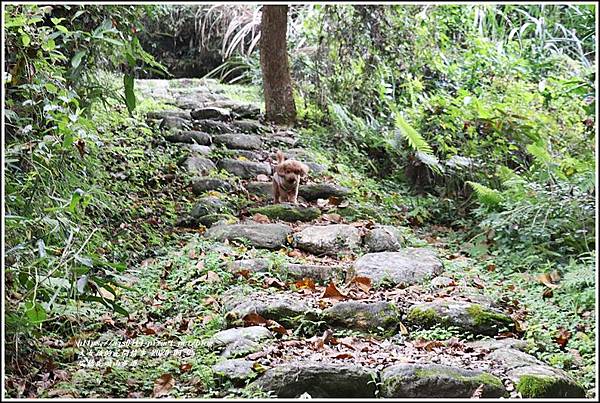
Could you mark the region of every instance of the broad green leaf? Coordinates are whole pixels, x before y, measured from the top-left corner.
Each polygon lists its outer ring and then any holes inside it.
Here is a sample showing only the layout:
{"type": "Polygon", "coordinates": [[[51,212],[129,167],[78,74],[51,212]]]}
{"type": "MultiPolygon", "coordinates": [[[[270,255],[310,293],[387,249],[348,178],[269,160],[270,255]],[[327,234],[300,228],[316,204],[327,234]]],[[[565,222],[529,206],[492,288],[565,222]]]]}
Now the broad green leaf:
{"type": "Polygon", "coordinates": [[[47,42],[42,45],[42,49],[46,51],[50,51],[55,49],[56,47],[55,41],[53,39],[49,39],[47,42]]]}
{"type": "Polygon", "coordinates": [[[106,37],[104,37],[100,38],[106,42],[113,44],[113,45],[122,46],[124,45],[124,43],[118,40],[112,38],[106,37]]]}
{"type": "Polygon", "coordinates": [[[44,86],[48,92],[52,94],[56,94],[58,92],[58,88],[52,83],[48,82],[47,84],[46,82],[44,86]]]}
{"type": "Polygon", "coordinates": [[[46,312],[42,305],[37,302],[29,301],[25,303],[25,313],[31,322],[35,323],[39,323],[45,320],[47,316],[46,312]]]}

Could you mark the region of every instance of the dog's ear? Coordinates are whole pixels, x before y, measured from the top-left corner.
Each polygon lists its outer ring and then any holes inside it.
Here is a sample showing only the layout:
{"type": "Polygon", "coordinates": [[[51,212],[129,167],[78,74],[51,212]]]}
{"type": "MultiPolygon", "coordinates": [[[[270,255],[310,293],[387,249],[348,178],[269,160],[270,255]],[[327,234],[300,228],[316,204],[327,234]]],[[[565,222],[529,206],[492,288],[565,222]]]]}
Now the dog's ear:
{"type": "Polygon", "coordinates": [[[285,159],[284,155],[279,149],[276,154],[276,156],[278,164],[281,164],[285,159]]]}

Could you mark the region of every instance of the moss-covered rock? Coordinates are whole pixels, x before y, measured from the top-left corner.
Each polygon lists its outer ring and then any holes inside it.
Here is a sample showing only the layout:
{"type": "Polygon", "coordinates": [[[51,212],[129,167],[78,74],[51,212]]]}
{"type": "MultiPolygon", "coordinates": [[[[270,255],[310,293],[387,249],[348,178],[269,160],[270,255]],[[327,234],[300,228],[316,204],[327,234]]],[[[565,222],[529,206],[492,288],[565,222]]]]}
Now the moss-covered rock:
{"type": "Polygon", "coordinates": [[[491,307],[473,303],[462,301],[440,299],[430,302],[418,304],[410,308],[407,317],[407,322],[412,326],[419,328],[429,328],[438,325],[444,327],[452,326],[474,334],[489,335],[493,335],[506,328],[513,327],[513,322],[510,317],[491,307]]]}
{"type": "Polygon", "coordinates": [[[390,398],[411,397],[449,398],[470,397],[482,384],[481,397],[499,397],[506,396],[507,392],[500,379],[490,374],[480,371],[470,370],[435,364],[397,364],[384,369],[381,374],[381,396],[390,398]]]}
{"type": "Polygon", "coordinates": [[[234,224],[238,222],[238,219],[234,216],[230,214],[208,214],[197,219],[198,222],[206,227],[210,227],[216,223],[225,224],[234,224]]]}
{"type": "Polygon", "coordinates": [[[323,317],[329,324],[342,327],[362,330],[377,331],[379,328],[384,329],[389,329],[398,325],[399,317],[399,313],[394,304],[385,301],[373,302],[351,301],[342,301],[323,311],[323,317]]]}
{"type": "MultiPolygon", "coordinates": [[[[516,385],[516,390],[525,398],[581,398],[585,397],[585,390],[571,380],[563,377],[547,375],[525,373],[521,375],[516,385]]],[[[523,366],[522,371],[528,368],[523,366]]]]}
{"type": "Polygon", "coordinates": [[[289,222],[302,221],[310,221],[316,219],[321,215],[321,211],[317,208],[313,207],[303,207],[298,205],[286,204],[277,204],[261,207],[248,209],[250,213],[253,214],[260,213],[272,219],[277,219],[289,222]]]}

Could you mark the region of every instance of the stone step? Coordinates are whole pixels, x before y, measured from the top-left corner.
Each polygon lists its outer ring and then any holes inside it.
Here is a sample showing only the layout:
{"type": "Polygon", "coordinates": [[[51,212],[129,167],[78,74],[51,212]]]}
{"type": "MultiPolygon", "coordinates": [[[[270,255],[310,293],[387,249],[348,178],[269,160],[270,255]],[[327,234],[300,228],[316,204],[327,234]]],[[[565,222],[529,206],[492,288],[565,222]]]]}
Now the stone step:
{"type": "Polygon", "coordinates": [[[260,137],[255,135],[245,134],[220,134],[213,136],[213,143],[217,145],[222,145],[226,147],[231,149],[254,150],[258,150],[262,149],[262,141],[260,137]]]}
{"type": "Polygon", "coordinates": [[[183,110],[164,110],[162,111],[151,111],[146,114],[147,119],[157,120],[161,120],[167,117],[175,117],[187,120],[191,120],[192,118],[189,111],[183,110]]]}
{"type": "Polygon", "coordinates": [[[334,225],[310,226],[305,228],[294,235],[295,242],[298,248],[309,253],[316,255],[324,254],[332,256],[337,256],[340,254],[349,254],[358,249],[361,243],[361,236],[359,230],[354,226],[343,224],[332,224],[334,225]]]}
{"type": "Polygon", "coordinates": [[[281,277],[299,280],[306,278],[312,279],[319,282],[327,282],[332,281],[339,282],[344,279],[345,273],[345,268],[339,265],[335,266],[328,265],[308,264],[302,264],[285,262],[276,266],[272,260],[264,258],[258,258],[256,259],[248,259],[238,260],[230,263],[228,267],[229,271],[236,272],[245,269],[251,272],[265,272],[274,275],[281,275],[281,277]]]}
{"type": "Polygon", "coordinates": [[[209,174],[217,170],[217,166],[210,159],[196,155],[192,155],[183,161],[183,166],[186,170],[192,174],[200,176],[204,176],[209,174]]]}
{"type": "Polygon", "coordinates": [[[353,266],[352,274],[356,275],[369,277],[376,286],[381,285],[385,283],[394,286],[404,286],[421,283],[424,279],[436,276],[442,272],[443,266],[441,262],[433,251],[423,248],[407,248],[394,252],[385,252],[369,253],[362,256],[356,260],[353,266]]]}
{"type": "Polygon", "coordinates": [[[320,209],[313,207],[305,207],[298,205],[289,204],[285,203],[286,204],[278,204],[261,207],[251,208],[247,211],[251,214],[261,214],[266,216],[271,219],[275,219],[289,222],[304,221],[311,221],[317,218],[321,215],[320,209]]]}
{"type": "Polygon", "coordinates": [[[400,313],[394,304],[384,301],[341,301],[324,310],[321,317],[330,325],[337,327],[375,332],[381,329],[388,330],[397,328],[400,317],[400,313]]]}
{"type": "Polygon", "coordinates": [[[233,191],[233,185],[229,181],[222,179],[206,177],[201,177],[193,180],[192,183],[192,189],[195,194],[201,194],[205,192],[212,191],[230,192],[233,191]]]}
{"type": "Polygon", "coordinates": [[[206,145],[212,144],[212,140],[211,136],[207,133],[201,131],[193,130],[180,130],[165,136],[166,140],[171,142],[191,144],[206,145]]]}
{"type": "Polygon", "coordinates": [[[231,119],[231,112],[227,109],[216,107],[204,107],[202,108],[195,109],[190,112],[192,118],[200,120],[205,119],[209,119],[221,121],[226,121],[231,119]]]}
{"type": "Polygon", "coordinates": [[[435,326],[450,327],[456,327],[462,331],[478,335],[493,335],[505,330],[514,330],[514,323],[511,318],[497,309],[485,305],[463,301],[444,299],[440,299],[429,302],[421,303],[413,306],[408,311],[406,319],[408,324],[412,327],[427,329],[435,326]]]}

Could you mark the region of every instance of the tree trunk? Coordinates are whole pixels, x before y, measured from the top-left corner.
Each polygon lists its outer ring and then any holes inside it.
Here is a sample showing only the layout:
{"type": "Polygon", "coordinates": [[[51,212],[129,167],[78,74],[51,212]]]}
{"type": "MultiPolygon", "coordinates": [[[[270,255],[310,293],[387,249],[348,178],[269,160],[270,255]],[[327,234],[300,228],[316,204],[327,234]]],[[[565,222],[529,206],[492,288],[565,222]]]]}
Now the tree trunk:
{"type": "Polygon", "coordinates": [[[288,6],[272,5],[264,5],[262,11],[260,49],[260,59],[263,81],[266,115],[267,120],[280,124],[293,124],[296,119],[296,109],[293,94],[288,62],[286,34],[287,28],[287,12],[288,6]]]}

